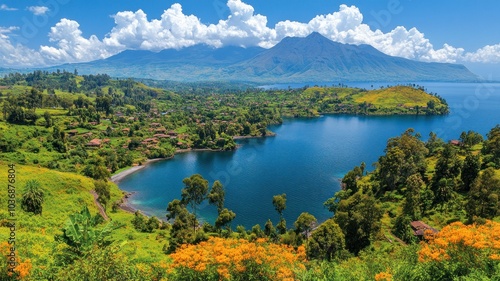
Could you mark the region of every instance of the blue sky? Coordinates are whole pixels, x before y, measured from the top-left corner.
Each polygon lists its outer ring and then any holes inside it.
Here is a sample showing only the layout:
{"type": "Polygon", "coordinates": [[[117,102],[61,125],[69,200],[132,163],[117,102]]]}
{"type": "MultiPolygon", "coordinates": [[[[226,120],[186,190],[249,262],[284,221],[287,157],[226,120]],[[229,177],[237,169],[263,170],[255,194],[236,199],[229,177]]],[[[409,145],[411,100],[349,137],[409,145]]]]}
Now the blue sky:
{"type": "Polygon", "coordinates": [[[463,0],[387,0],[379,1],[353,0],[349,1],[313,0],[304,1],[290,0],[181,0],[177,1],[157,0],[42,0],[38,1],[18,0],[0,0],[0,67],[13,67],[53,65],[68,62],[87,61],[107,57],[127,49],[143,49],[157,51],[167,48],[178,48],[203,43],[217,47],[231,45],[271,47],[285,36],[304,36],[315,30],[335,41],[356,44],[369,44],[388,54],[423,61],[454,62],[472,65],[488,64],[487,68],[494,68],[500,64],[500,1],[492,0],[469,1],[463,0]]]}

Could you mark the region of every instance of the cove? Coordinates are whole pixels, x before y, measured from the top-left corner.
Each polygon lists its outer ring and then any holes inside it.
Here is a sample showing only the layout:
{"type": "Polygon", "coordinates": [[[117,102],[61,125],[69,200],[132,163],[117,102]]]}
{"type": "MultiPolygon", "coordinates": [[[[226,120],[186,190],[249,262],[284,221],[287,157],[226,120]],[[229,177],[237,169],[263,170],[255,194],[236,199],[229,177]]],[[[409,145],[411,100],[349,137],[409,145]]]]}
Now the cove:
{"type": "MultiPolygon", "coordinates": [[[[278,221],[278,216],[272,205],[272,195],[287,193],[287,207],[284,212],[288,228],[293,227],[293,223],[302,211],[312,213],[321,222],[333,215],[323,207],[323,203],[340,189],[340,180],[345,173],[363,161],[367,164],[367,170],[373,170],[372,164],[382,155],[388,138],[398,136],[409,128],[413,128],[422,135],[424,141],[432,130],[445,140],[456,139],[463,130],[473,130],[485,135],[491,128],[500,123],[500,84],[434,83],[419,83],[426,87],[428,91],[437,93],[446,99],[452,112],[446,116],[355,116],[331,115],[310,119],[285,119],[282,125],[268,128],[276,133],[275,137],[239,140],[240,148],[230,152],[193,152],[175,155],[174,159],[151,163],[148,167],[128,176],[119,182],[119,187],[125,191],[136,192],[129,201],[133,206],[147,214],[156,216],[161,218],[165,217],[167,203],[180,197],[183,179],[199,172],[211,185],[217,179],[221,181],[226,189],[226,206],[237,214],[231,226],[242,225],[248,229],[257,224],[263,225],[270,218],[275,225],[278,221]]],[[[202,220],[213,222],[217,215],[216,209],[205,202],[199,207],[202,220]]],[[[348,85],[369,88],[387,84],[361,84],[348,85]]]]}

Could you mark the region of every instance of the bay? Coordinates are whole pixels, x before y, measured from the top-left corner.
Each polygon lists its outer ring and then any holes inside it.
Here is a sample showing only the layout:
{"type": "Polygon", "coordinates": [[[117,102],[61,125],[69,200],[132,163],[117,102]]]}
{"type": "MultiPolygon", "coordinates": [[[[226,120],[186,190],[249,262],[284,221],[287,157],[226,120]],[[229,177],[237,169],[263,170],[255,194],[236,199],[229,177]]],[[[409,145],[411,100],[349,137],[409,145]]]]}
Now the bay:
{"type": "MultiPolygon", "coordinates": [[[[235,212],[237,216],[232,226],[243,225],[248,229],[257,223],[262,225],[270,218],[275,225],[280,220],[272,205],[272,196],[283,193],[287,194],[287,207],[284,214],[288,227],[292,227],[294,222],[301,212],[307,211],[315,216],[320,222],[325,220],[332,215],[323,207],[323,203],[340,189],[340,180],[345,173],[364,160],[369,170],[373,169],[372,164],[382,155],[388,138],[398,136],[408,128],[412,128],[426,139],[432,130],[445,140],[457,139],[462,131],[473,130],[485,135],[491,128],[500,123],[500,84],[488,83],[420,83],[430,92],[437,93],[446,99],[452,112],[446,116],[363,116],[329,115],[311,119],[285,119],[282,125],[272,126],[268,128],[278,134],[274,137],[239,140],[240,148],[231,152],[193,152],[175,155],[174,159],[151,163],[148,167],[128,176],[119,182],[119,187],[123,190],[135,193],[129,201],[132,205],[147,214],[165,218],[167,203],[180,197],[183,179],[198,172],[212,184],[216,180],[220,180],[226,188],[226,207],[235,212]]],[[[216,208],[205,203],[200,206],[201,219],[212,223],[217,215],[216,208]]],[[[368,88],[386,86],[386,83],[355,83],[348,86],[368,88]]],[[[272,87],[289,87],[286,85],[275,85],[272,87]]]]}

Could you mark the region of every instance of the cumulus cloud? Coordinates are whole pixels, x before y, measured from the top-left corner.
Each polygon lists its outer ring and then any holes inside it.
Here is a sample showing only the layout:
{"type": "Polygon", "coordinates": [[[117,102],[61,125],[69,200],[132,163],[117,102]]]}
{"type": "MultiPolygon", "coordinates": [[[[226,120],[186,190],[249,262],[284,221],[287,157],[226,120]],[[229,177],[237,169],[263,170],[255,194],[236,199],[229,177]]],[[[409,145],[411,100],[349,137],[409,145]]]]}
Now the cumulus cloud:
{"type": "MultiPolygon", "coordinates": [[[[183,12],[181,4],[176,3],[167,8],[159,19],[150,19],[143,10],[119,12],[112,16],[115,24],[111,31],[101,39],[93,35],[87,38],[83,37],[78,22],[63,18],[50,30],[49,37],[52,46],[41,46],[37,51],[28,49],[18,44],[14,46],[9,40],[15,30],[0,29],[0,56],[10,57],[27,53],[36,58],[29,64],[51,65],[70,62],[79,62],[105,58],[127,49],[159,51],[165,49],[178,49],[198,44],[205,44],[216,47],[234,45],[246,47],[255,46],[270,48],[286,37],[303,37],[313,32],[317,32],[334,41],[352,44],[368,44],[389,55],[422,61],[449,62],[491,62],[500,63],[500,44],[484,47],[474,52],[467,52],[463,49],[445,44],[440,48],[436,48],[425,35],[416,28],[408,28],[399,26],[388,32],[383,32],[363,22],[363,15],[356,6],[340,5],[339,10],[329,14],[319,15],[306,22],[301,22],[286,20],[279,22],[270,27],[266,16],[256,13],[252,6],[240,0],[228,0],[229,16],[213,24],[204,24],[196,15],[188,15],[183,12]],[[9,53],[14,48],[17,52],[9,53]]],[[[3,59],[2,62],[7,65],[12,61],[3,59]]]]}
{"type": "Polygon", "coordinates": [[[53,27],[52,27],[48,37],[51,42],[57,42],[57,47],[47,46],[40,46],[40,54],[51,63],[64,62],[74,62],[89,61],[108,57],[114,53],[109,50],[95,35],[90,36],[90,38],[84,38],[77,22],[64,18],[53,27]]]}
{"type": "Polygon", "coordinates": [[[43,15],[47,13],[47,12],[51,10],[48,7],[44,6],[29,6],[31,7],[27,7],[27,10],[31,12],[35,15],[43,15]]]}
{"type": "Polygon", "coordinates": [[[18,9],[9,7],[5,4],[1,4],[0,6],[0,10],[7,11],[15,11],[18,9]]]}

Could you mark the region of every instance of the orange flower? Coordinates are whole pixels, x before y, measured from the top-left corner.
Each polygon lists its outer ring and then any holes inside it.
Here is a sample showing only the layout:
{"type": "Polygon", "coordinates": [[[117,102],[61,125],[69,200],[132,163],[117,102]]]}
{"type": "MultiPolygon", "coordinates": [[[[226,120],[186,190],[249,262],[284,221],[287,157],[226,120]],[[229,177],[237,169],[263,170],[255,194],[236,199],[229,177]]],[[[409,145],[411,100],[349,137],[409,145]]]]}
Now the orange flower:
{"type": "Polygon", "coordinates": [[[445,260],[456,259],[471,265],[471,266],[478,265],[488,260],[497,260],[500,253],[500,224],[492,221],[488,221],[482,225],[473,224],[471,225],[465,225],[460,222],[453,223],[445,227],[438,233],[431,236],[426,236],[428,242],[421,242],[422,247],[419,253],[419,262],[427,262],[432,261],[439,262],[445,260]]]}
{"type": "Polygon", "coordinates": [[[174,253],[170,255],[173,261],[171,266],[171,270],[178,268],[187,268],[199,272],[204,272],[208,270],[215,270],[222,280],[226,280],[250,270],[256,271],[260,274],[276,280],[293,280],[295,271],[305,269],[305,253],[303,247],[299,247],[296,252],[291,246],[273,244],[264,239],[258,239],[254,242],[250,242],[242,239],[237,240],[233,239],[211,238],[207,241],[196,245],[183,245],[174,253]]]}

